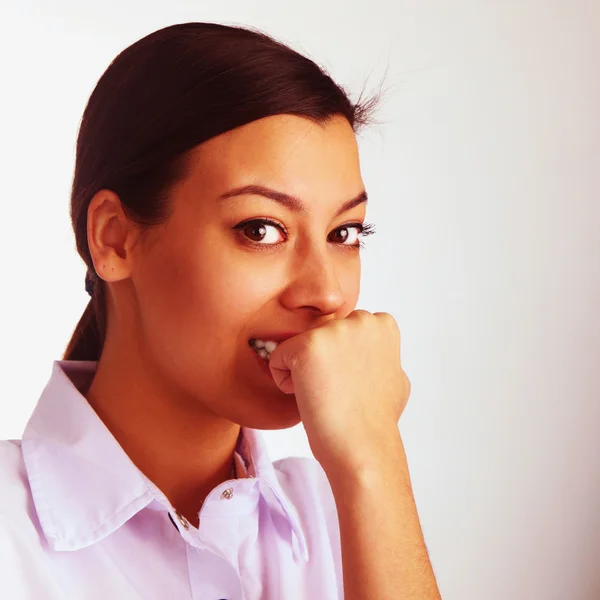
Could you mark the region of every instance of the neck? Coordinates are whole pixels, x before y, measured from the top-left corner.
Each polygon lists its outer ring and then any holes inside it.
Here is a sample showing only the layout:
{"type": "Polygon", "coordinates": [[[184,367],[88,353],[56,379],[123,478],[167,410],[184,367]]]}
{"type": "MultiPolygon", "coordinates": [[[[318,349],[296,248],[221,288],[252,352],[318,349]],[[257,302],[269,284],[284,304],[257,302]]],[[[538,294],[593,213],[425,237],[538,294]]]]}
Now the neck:
{"type": "Polygon", "coordinates": [[[194,525],[198,526],[198,512],[204,500],[213,488],[231,478],[232,461],[240,430],[240,426],[217,415],[204,406],[199,398],[197,402],[177,397],[177,392],[166,385],[156,374],[156,369],[146,368],[140,363],[139,353],[128,353],[127,358],[114,355],[105,347],[93,381],[86,395],[89,403],[132,461],[165,495],[174,507],[194,525]]]}

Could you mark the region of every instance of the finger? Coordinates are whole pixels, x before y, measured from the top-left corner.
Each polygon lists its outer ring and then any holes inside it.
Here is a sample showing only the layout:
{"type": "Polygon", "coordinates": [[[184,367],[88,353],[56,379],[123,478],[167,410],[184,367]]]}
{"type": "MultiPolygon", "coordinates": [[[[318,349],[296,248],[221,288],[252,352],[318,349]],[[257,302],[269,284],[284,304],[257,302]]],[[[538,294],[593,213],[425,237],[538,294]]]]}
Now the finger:
{"type": "Polygon", "coordinates": [[[294,345],[289,339],[276,346],[278,347],[270,354],[269,363],[269,368],[276,384],[283,393],[290,394],[294,394],[294,389],[291,371],[292,371],[294,351],[294,345]]]}
{"type": "Polygon", "coordinates": [[[277,386],[283,393],[290,394],[294,394],[293,379],[292,381],[291,371],[283,369],[276,368],[269,364],[271,374],[277,386]]]}

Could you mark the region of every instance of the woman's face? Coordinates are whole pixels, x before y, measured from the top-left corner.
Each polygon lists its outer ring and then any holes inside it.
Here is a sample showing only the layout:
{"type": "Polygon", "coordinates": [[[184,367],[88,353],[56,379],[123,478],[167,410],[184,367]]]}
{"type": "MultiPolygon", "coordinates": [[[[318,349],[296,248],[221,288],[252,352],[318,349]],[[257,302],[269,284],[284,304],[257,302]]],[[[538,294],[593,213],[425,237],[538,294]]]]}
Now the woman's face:
{"type": "Polygon", "coordinates": [[[294,396],[281,393],[272,380],[265,362],[248,343],[252,339],[268,340],[285,338],[335,318],[344,318],[355,308],[360,286],[359,227],[365,216],[364,187],[360,172],[357,143],[351,127],[345,119],[337,116],[322,126],[300,117],[283,115],[262,119],[212,139],[194,150],[189,175],[172,190],[173,211],[167,223],[143,238],[133,262],[132,279],[135,286],[140,340],[155,373],[175,386],[180,393],[228,420],[257,429],[283,429],[301,422],[294,396]]]}

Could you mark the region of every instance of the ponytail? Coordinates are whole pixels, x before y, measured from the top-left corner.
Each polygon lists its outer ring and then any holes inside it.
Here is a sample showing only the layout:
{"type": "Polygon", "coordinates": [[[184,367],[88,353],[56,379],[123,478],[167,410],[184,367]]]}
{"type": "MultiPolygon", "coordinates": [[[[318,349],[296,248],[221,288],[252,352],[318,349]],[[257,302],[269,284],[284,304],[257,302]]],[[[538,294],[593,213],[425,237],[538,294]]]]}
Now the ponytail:
{"type": "Polygon", "coordinates": [[[104,294],[105,284],[96,278],[93,294],[82,316],[76,326],[73,334],[63,356],[63,360],[90,361],[98,361],[102,352],[106,330],[106,311],[104,294]]]}

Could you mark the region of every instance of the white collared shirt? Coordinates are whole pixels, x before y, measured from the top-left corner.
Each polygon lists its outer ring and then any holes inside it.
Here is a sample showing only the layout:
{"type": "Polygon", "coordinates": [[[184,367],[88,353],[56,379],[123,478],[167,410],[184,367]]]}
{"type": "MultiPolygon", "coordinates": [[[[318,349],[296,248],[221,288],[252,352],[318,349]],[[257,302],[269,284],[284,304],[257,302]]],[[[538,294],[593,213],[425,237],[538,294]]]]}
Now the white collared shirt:
{"type": "Polygon", "coordinates": [[[199,529],[192,526],[175,511],[165,496],[132,462],[78,389],[91,380],[97,366],[95,362],[55,361],[51,377],[25,429],[22,440],[0,441],[0,598],[8,600],[222,600],[343,600],[339,527],[334,499],[327,479],[318,461],[308,458],[287,458],[271,463],[261,432],[243,427],[235,456],[238,479],[224,482],[213,489],[201,507],[199,529]]]}

